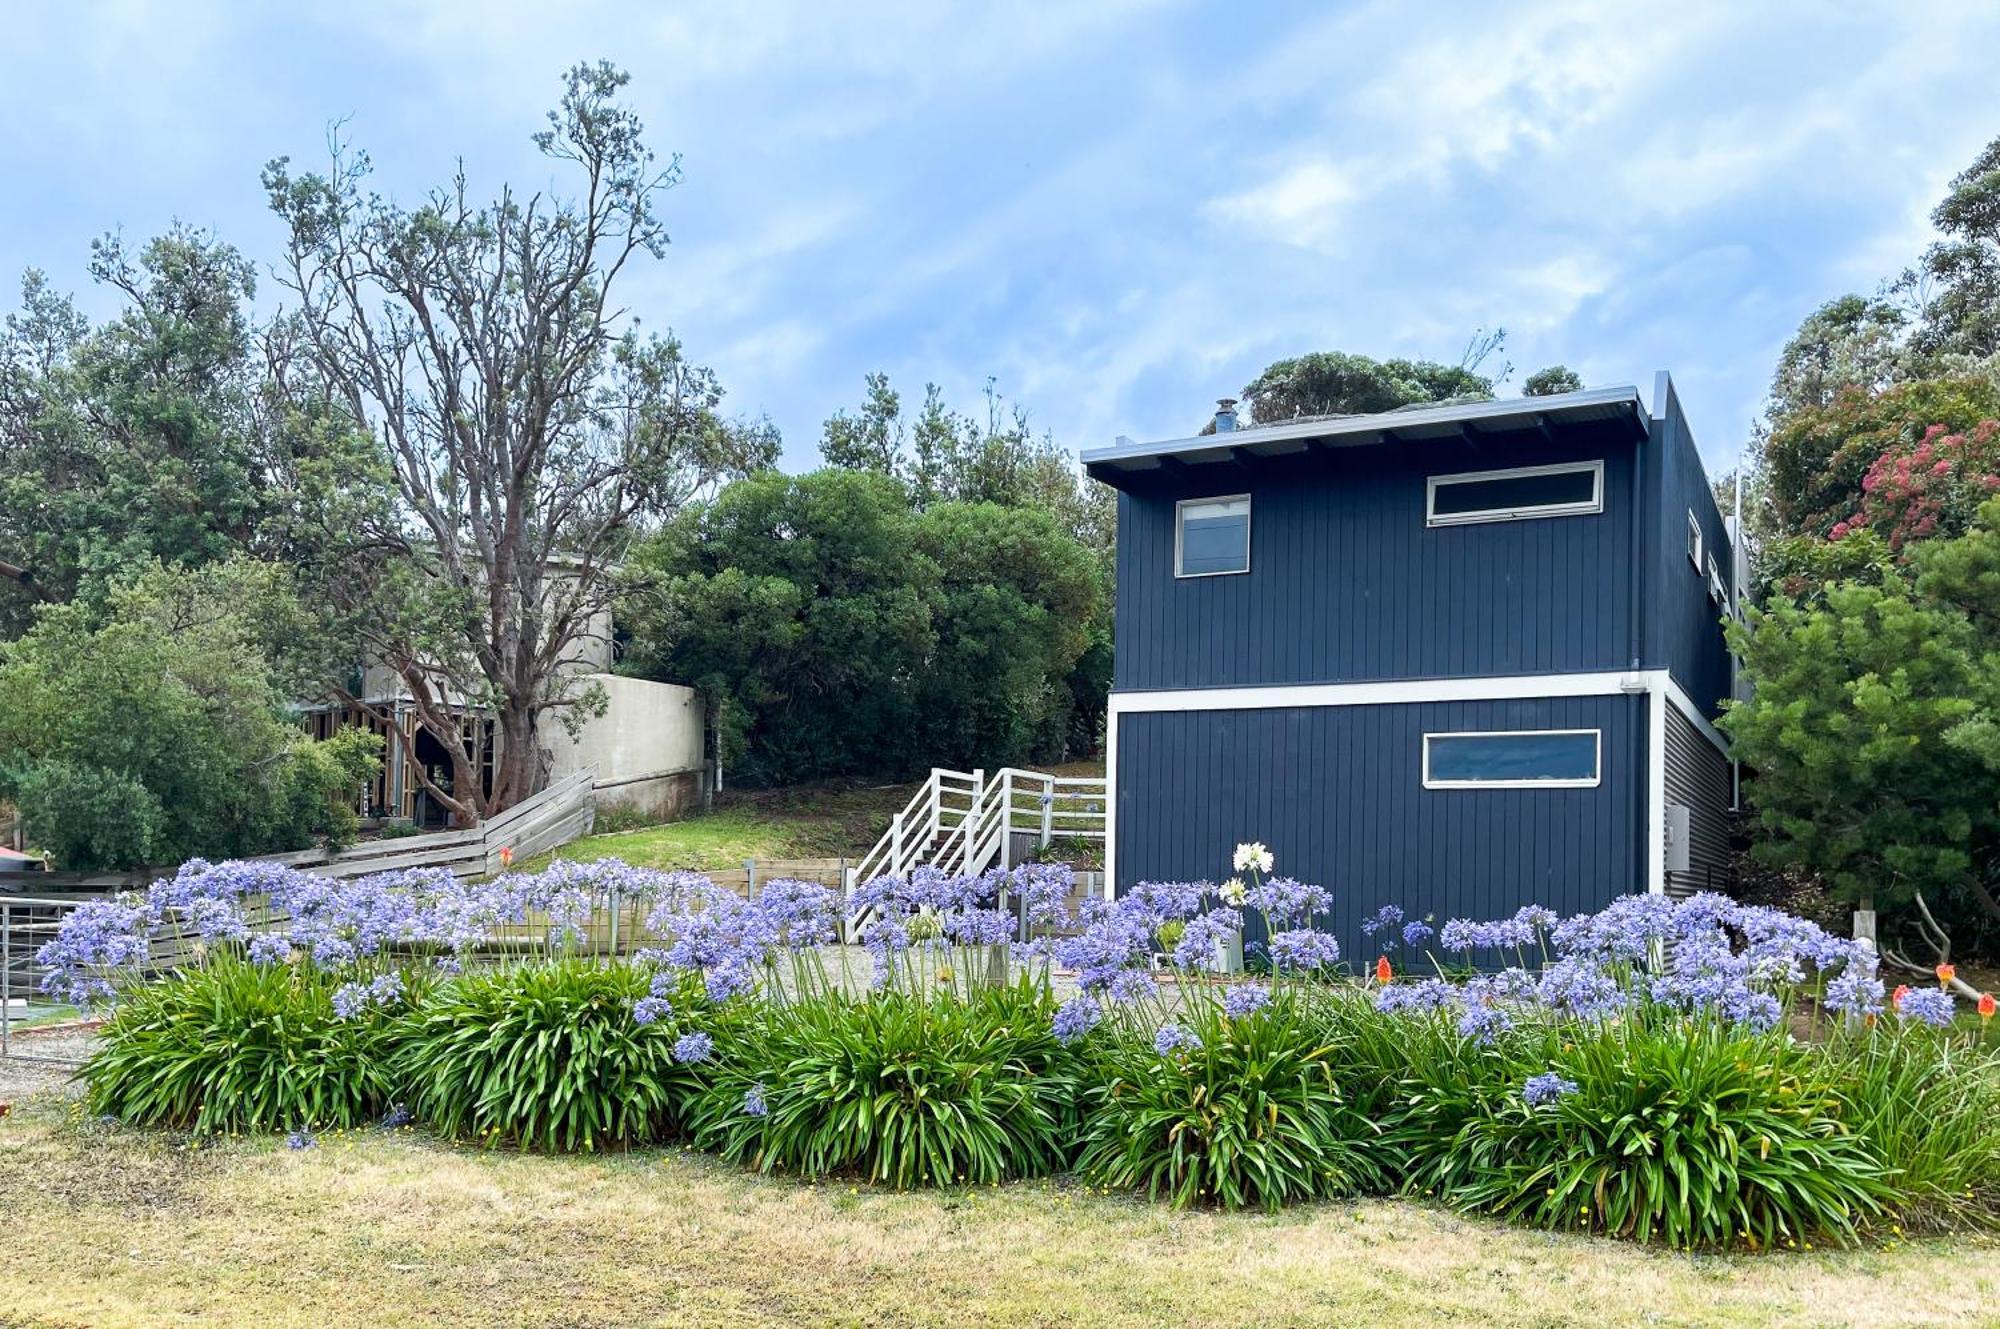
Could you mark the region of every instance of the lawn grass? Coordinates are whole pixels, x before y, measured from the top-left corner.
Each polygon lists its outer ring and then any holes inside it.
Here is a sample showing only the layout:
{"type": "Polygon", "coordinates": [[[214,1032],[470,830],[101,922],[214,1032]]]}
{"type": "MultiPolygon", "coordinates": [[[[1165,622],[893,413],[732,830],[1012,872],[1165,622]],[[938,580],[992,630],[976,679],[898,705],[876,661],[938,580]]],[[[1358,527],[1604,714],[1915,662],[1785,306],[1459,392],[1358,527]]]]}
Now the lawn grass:
{"type": "MultiPolygon", "coordinates": [[[[713,811],[675,822],[582,838],[548,855],[516,866],[525,869],[539,868],[555,857],[585,862],[613,856],[638,866],[666,869],[720,870],[741,867],[746,859],[860,858],[869,850],[916,791],[918,782],[891,784],[846,781],[817,783],[774,790],[725,791],[713,811]]],[[[1074,763],[1049,769],[1064,775],[1103,775],[1102,761],[1074,763]]]]}
{"type": "Polygon", "coordinates": [[[162,1325],[1181,1325],[1186,1324],[1835,1325],[1993,1324],[2000,1313],[2000,1246],[1985,1238],[1767,1257],[1687,1257],[1600,1240],[1514,1230],[1399,1201],[1301,1207],[1276,1216],[1187,1213],[1047,1182],[965,1192],[906,1194],[760,1178],[692,1154],[655,1152],[595,1159],[551,1158],[450,1148],[414,1132],[330,1137],[299,1153],[262,1138],[187,1150],[163,1136],[88,1126],[61,1104],[42,1101],[0,1122],[0,1190],[19,1241],[0,1242],[0,1324],[20,1327],[162,1325]]]}
{"type": "Polygon", "coordinates": [[[84,1012],[74,1005],[59,1002],[50,1004],[38,1004],[30,1006],[25,1011],[16,1008],[10,1026],[15,1031],[33,1030],[53,1025],[73,1023],[83,1018],[84,1012]]]}

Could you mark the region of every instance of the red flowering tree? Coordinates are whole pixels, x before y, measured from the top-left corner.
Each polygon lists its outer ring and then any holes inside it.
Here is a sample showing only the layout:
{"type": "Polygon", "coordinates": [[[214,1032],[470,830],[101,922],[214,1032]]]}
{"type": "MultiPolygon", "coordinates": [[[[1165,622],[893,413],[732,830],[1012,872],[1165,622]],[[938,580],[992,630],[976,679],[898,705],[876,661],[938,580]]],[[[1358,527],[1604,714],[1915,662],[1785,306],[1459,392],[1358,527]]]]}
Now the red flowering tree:
{"type": "Polygon", "coordinates": [[[1882,453],[1863,476],[1860,511],[1833,526],[1829,535],[1838,540],[1860,526],[1874,529],[1886,539],[1891,549],[1900,553],[1912,542],[1961,534],[1970,527],[1981,504],[2000,490],[2000,422],[1989,418],[1962,432],[1948,432],[1946,425],[1932,424],[1914,446],[1893,448],[1882,453]]]}

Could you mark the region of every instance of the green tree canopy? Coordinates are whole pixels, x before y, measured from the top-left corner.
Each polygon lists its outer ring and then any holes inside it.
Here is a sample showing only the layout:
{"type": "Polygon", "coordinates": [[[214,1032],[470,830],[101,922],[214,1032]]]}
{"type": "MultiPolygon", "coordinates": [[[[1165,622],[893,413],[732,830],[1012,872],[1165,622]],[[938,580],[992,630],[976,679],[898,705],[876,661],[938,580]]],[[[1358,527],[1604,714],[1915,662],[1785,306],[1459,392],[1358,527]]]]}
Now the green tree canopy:
{"type": "Polygon", "coordinates": [[[1342,352],[1318,352],[1273,362],[1241,390],[1257,423],[1272,423],[1296,417],[1381,412],[1404,406],[1458,399],[1485,399],[1493,396],[1493,381],[1469,366],[1450,366],[1434,362],[1399,359],[1380,360],[1342,352]]]}
{"type": "Polygon", "coordinates": [[[1764,859],[1809,869],[1850,899],[1872,898],[1879,905],[1903,904],[1922,891],[1939,915],[2000,927],[1995,876],[2000,872],[2000,593],[2000,501],[1990,501],[1970,530],[1954,538],[1923,541],[1901,565],[1880,536],[1864,528],[1833,543],[1862,574],[1831,581],[1807,598],[1778,597],[1728,630],[1753,689],[1751,699],[1731,707],[1720,722],[1757,778],[1746,787],[1766,837],[1755,849],[1764,859]]]}
{"type": "Polygon", "coordinates": [[[1917,268],[1903,277],[1901,288],[1918,302],[1922,316],[1912,338],[1917,352],[1932,359],[1953,356],[1989,361],[2000,354],[2000,138],[1995,138],[1951,182],[1949,192],[1932,212],[1932,221],[1943,236],[1925,250],[1917,268]]]}
{"type": "Polygon", "coordinates": [[[26,635],[0,648],[0,793],[15,800],[32,843],[51,851],[64,868],[127,867],[304,847],[317,835],[344,841],[356,831],[350,794],[372,771],[379,740],[357,729],[323,744],[306,738],[286,708],[294,681],[270,670],[262,646],[271,636],[295,630],[301,619],[281,568],[238,560],[189,571],[160,566],[109,589],[103,616],[78,603],[45,606],[26,635]]]}
{"type": "Polygon", "coordinates": [[[984,503],[1044,509],[1073,537],[1108,558],[1115,539],[1115,492],[1082,474],[1073,455],[1045,432],[1035,433],[1027,410],[1004,399],[991,378],[984,387],[984,419],[951,409],[936,383],[926,383],[923,402],[913,419],[906,419],[901,397],[883,372],[866,375],[864,401],[852,412],[837,410],[823,425],[820,453],[825,465],[893,477],[904,483],[918,510],[939,503],[984,503]]]}
{"type": "Polygon", "coordinates": [[[112,580],[153,560],[191,568],[244,550],[283,502],[291,441],[270,415],[248,305],[256,290],[252,264],[232,248],[197,230],[178,227],[131,255],[115,236],[92,245],[92,277],[123,295],[125,310],[96,329],[36,271],[24,278],[21,308],[0,323],[0,588],[0,636],[23,630],[33,604],[100,598],[112,580]]]}
{"type": "Polygon", "coordinates": [[[2000,418],[2000,382],[1983,376],[1909,380],[1874,393],[1853,385],[1836,391],[1829,405],[1796,409],[1773,429],[1763,448],[1762,484],[1779,534],[1823,537],[1862,510],[1864,477],[1883,454],[1915,449],[1935,426],[1952,435],[1973,432],[1983,420],[2000,418]]]}
{"type": "Polygon", "coordinates": [[[999,763],[1064,756],[1075,702],[1066,680],[1091,645],[1100,592],[1091,554],[1043,512],[994,504],[939,503],[918,512],[905,485],[886,475],[830,468],[797,477],[770,472],[745,479],[679,516],[634,556],[635,571],[650,589],[627,600],[623,619],[633,634],[626,667],[697,686],[719,705],[725,759],[744,781],[770,784],[844,773],[899,774],[938,762],[999,763]]]}
{"type": "Polygon", "coordinates": [[[1523,381],[1522,390],[1523,396],[1543,396],[1578,391],[1584,386],[1581,376],[1566,366],[1558,364],[1535,372],[1523,381]]]}

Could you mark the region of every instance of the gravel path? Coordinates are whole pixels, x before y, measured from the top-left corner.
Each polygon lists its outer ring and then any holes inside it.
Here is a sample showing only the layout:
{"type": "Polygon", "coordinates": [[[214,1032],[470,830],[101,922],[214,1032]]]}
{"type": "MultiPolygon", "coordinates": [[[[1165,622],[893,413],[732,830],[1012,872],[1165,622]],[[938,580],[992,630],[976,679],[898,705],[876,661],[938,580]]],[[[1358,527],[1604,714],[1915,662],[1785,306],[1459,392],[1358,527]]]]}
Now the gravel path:
{"type": "Polygon", "coordinates": [[[9,1048],[16,1055],[0,1058],[0,1103],[16,1102],[41,1092],[66,1089],[72,1067],[87,1055],[94,1032],[72,1026],[13,1032],[9,1048]],[[53,1064],[40,1058],[61,1059],[71,1064],[53,1064]]]}

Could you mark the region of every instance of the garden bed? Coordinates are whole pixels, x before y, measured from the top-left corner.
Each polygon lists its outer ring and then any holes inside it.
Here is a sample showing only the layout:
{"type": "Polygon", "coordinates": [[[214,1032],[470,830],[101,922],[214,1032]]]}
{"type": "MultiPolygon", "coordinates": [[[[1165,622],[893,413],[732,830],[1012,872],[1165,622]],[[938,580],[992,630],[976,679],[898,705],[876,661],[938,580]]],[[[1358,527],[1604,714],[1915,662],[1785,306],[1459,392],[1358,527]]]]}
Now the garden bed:
{"type": "Polygon", "coordinates": [[[1397,939],[1365,979],[1346,976],[1335,940],[1312,924],[1329,906],[1323,889],[1268,873],[1268,853],[1247,845],[1249,883],[1149,885],[1071,917],[1072,873],[1046,864],[971,879],[926,871],[868,882],[847,899],[811,881],[771,880],[749,901],[692,873],[656,873],[604,861],[468,884],[434,872],[330,884],[274,865],[197,863],[140,897],[78,909],[44,953],[58,996],[117,999],[82,1078],[87,1115],[209,1138],[283,1135],[302,1151],[380,1123],[419,1123],[449,1139],[528,1151],[603,1154],[681,1143],[765,1175],[943,1190],[1052,1176],[1185,1208],[1264,1208],[1405,1194],[1551,1231],[1617,1236],[1684,1249],[1776,1251],[1896,1242],[1907,1231],[1990,1231],[2000,1217],[2000,1053],[1988,1021],[1959,1025],[1960,1007],[1942,986],[1885,992],[1872,952],[1789,916],[1712,897],[1630,897],[1565,920],[1531,906],[1507,919],[1428,926],[1385,908],[1369,928],[1397,939]],[[589,953],[604,900],[644,903],[648,947],[631,956],[589,953]],[[1235,953],[1249,913],[1262,923],[1256,978],[1219,981],[1209,967],[1235,953]],[[197,965],[148,982],[148,950],[165,932],[197,965]],[[532,953],[495,963],[483,943],[528,927],[541,938],[532,953]],[[874,983],[860,987],[837,936],[858,934],[874,983]],[[1807,1003],[1822,1011],[1824,1037],[1796,1038],[1791,1017],[1807,1003]],[[1453,957],[1426,980],[1397,979],[1419,952],[1453,957]],[[1050,934],[1008,949],[1023,921],[1050,934]]]}

